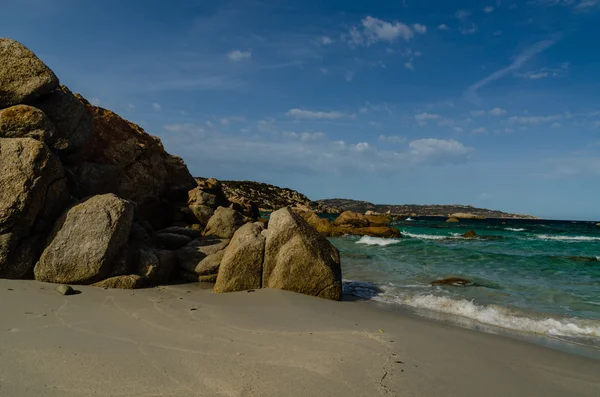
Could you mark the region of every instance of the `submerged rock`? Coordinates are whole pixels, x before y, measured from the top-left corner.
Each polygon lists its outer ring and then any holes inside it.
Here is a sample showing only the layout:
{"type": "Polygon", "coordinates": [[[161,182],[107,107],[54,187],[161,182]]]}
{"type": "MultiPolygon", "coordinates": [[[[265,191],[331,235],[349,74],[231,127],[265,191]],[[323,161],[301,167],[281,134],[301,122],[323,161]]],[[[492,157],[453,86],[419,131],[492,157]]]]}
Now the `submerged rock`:
{"type": "Polygon", "coordinates": [[[478,235],[472,230],[470,230],[468,231],[462,235],[464,238],[469,239],[473,239],[478,237],[478,235]]]}
{"type": "Polygon", "coordinates": [[[438,280],[432,282],[430,283],[434,286],[438,286],[443,285],[461,287],[470,287],[479,286],[479,285],[469,280],[461,278],[459,278],[453,277],[455,278],[450,278],[438,280]]]}

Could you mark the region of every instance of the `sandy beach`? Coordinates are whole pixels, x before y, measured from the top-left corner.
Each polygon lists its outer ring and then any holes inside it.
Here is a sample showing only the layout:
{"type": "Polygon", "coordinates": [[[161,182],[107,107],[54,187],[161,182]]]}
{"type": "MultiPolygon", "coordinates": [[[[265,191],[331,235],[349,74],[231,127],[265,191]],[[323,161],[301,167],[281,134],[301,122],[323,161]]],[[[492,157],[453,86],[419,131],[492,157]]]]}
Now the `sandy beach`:
{"type": "Polygon", "coordinates": [[[2,315],[0,334],[0,396],[13,396],[370,396],[597,396],[600,391],[600,361],[562,352],[506,337],[482,333],[379,309],[365,302],[337,302],[271,289],[216,295],[198,284],[170,286],[136,291],[106,290],[89,287],[77,287],[81,294],[63,297],[54,291],[54,285],[28,281],[0,280],[0,304],[2,315]]]}

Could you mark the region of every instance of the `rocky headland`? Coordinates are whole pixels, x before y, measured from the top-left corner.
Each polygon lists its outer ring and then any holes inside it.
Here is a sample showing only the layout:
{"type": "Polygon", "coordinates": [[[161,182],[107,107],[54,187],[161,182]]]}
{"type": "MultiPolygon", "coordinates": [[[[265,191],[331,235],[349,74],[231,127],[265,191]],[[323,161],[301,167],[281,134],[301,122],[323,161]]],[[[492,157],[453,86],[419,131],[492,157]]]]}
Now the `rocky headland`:
{"type": "Polygon", "coordinates": [[[215,293],[266,288],[277,288],[335,300],[341,297],[341,269],[338,251],[297,213],[285,207],[271,214],[268,224],[259,220],[259,207],[245,196],[226,195],[221,183],[213,179],[195,181],[182,159],[166,152],[159,139],[146,133],[143,129],[108,110],[95,106],[60,83],[58,77],[26,47],[12,39],[0,38],[0,278],[31,279],[52,283],[90,285],[106,288],[137,288],[181,281],[209,281],[215,283],[215,293]]]}

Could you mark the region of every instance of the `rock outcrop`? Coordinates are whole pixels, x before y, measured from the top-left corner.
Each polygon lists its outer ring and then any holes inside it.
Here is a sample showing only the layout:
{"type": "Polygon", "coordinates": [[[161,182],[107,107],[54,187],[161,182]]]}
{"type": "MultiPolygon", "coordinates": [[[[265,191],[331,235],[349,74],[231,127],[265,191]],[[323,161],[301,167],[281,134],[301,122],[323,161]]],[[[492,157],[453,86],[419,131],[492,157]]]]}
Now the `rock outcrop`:
{"type": "Polygon", "coordinates": [[[301,217],[289,208],[284,208],[271,214],[267,234],[262,275],[262,288],[277,288],[339,301],[342,292],[341,271],[339,252],[327,239],[322,236],[301,217]]]}
{"type": "Polygon", "coordinates": [[[485,219],[485,217],[481,215],[477,215],[472,213],[458,212],[460,213],[454,213],[450,215],[451,218],[462,219],[485,219]]]}
{"type": "Polygon", "coordinates": [[[322,235],[326,237],[338,237],[346,235],[355,235],[388,238],[396,238],[403,237],[397,228],[390,227],[382,223],[388,220],[392,221],[390,215],[378,216],[366,216],[348,211],[343,214],[332,223],[327,219],[319,217],[317,214],[307,209],[294,208],[294,210],[322,235]],[[370,217],[375,223],[369,222],[370,217]]]}
{"type": "Polygon", "coordinates": [[[256,224],[260,208],[248,197],[227,197],[220,182],[214,179],[196,181],[190,174],[183,160],[166,152],[159,139],[146,133],[143,129],[108,110],[97,107],[59,83],[54,73],[22,45],[9,39],[0,39],[0,278],[34,278],[40,281],[56,283],[88,284],[104,288],[140,288],[182,280],[216,282],[215,293],[267,287],[286,289],[331,299],[339,299],[341,292],[341,269],[337,250],[302,219],[288,209],[274,213],[268,230],[265,221],[256,224]]]}
{"type": "Polygon", "coordinates": [[[0,38],[0,59],[2,63],[0,66],[0,109],[20,104],[29,103],[38,98],[54,90],[59,84],[59,80],[51,70],[40,60],[36,57],[34,53],[20,43],[7,38],[0,38]]]}
{"type": "Polygon", "coordinates": [[[264,229],[263,225],[259,223],[247,223],[235,232],[229,245],[225,250],[213,291],[217,293],[240,291],[261,288],[262,284],[262,276],[264,255],[266,239],[262,233],[264,229]]]}
{"type": "Polygon", "coordinates": [[[444,222],[449,223],[459,223],[459,220],[456,218],[451,217],[449,218],[444,222]]]}

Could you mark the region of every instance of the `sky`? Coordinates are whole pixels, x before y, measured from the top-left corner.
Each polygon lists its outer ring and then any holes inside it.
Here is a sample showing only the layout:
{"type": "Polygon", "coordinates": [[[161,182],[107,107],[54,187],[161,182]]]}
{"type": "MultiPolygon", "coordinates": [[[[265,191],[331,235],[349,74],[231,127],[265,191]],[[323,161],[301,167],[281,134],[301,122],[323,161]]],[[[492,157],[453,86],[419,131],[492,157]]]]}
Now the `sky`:
{"type": "Polygon", "coordinates": [[[463,1],[437,0],[353,1],[158,1],[2,0],[0,36],[14,38],[30,48],[55,71],[61,82],[95,104],[114,111],[161,138],[167,151],[183,157],[193,175],[238,180],[255,180],[295,189],[314,199],[342,197],[391,204],[464,204],[559,219],[600,220],[600,0],[497,0],[463,1]]]}

